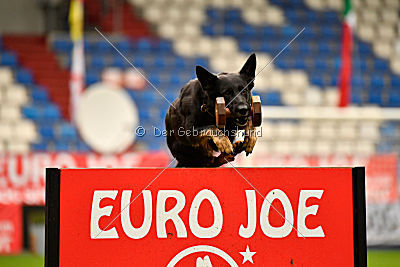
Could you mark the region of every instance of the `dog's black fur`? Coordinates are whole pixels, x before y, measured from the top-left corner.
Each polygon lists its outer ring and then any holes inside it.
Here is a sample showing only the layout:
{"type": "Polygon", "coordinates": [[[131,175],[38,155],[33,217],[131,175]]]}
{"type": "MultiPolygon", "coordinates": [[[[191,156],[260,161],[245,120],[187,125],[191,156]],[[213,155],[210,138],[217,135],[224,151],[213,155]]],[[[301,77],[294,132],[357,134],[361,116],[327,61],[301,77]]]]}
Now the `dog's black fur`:
{"type": "Polygon", "coordinates": [[[253,53],[248,59],[242,68],[239,73],[222,73],[215,75],[209,72],[201,66],[196,66],[196,71],[197,79],[191,80],[182,88],[179,96],[169,108],[165,119],[167,135],[167,144],[172,154],[178,161],[177,167],[218,167],[234,159],[235,154],[244,150],[248,154],[252,152],[256,139],[251,119],[248,119],[251,108],[251,90],[254,86],[253,80],[255,76],[256,62],[256,57],[253,53]],[[214,114],[216,97],[220,97],[224,97],[226,104],[233,102],[228,106],[233,116],[227,119],[226,128],[221,131],[217,128],[214,114]],[[232,145],[237,129],[245,129],[246,135],[243,142],[238,142],[232,145]],[[222,153],[218,157],[213,156],[215,150],[222,153]],[[203,111],[201,108],[203,104],[203,111]]]}

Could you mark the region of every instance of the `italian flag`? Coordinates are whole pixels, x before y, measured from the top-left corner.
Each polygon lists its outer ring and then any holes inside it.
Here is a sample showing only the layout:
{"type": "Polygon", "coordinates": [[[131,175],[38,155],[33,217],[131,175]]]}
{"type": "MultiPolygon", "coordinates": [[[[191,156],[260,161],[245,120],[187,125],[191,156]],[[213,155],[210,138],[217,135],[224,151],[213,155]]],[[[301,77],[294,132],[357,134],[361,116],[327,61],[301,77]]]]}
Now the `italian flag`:
{"type": "Polygon", "coordinates": [[[340,94],[339,107],[344,107],[348,106],[350,98],[351,88],[352,64],[353,35],[353,31],[355,27],[356,21],[356,17],[354,12],[352,6],[351,0],[345,0],[344,12],[343,15],[342,38],[341,63],[339,78],[339,84],[340,94]]]}

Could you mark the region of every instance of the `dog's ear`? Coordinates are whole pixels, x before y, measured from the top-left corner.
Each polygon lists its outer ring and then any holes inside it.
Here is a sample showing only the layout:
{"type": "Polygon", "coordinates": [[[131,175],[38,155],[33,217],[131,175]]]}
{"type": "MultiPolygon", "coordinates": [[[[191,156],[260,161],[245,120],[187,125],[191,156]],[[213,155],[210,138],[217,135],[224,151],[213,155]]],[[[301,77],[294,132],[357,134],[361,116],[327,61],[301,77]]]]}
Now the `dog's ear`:
{"type": "Polygon", "coordinates": [[[210,72],[204,68],[200,66],[196,66],[196,73],[197,77],[200,82],[202,87],[205,91],[209,91],[216,88],[216,83],[218,79],[218,77],[210,72]]]}
{"type": "Polygon", "coordinates": [[[239,73],[247,82],[251,82],[255,77],[256,63],[256,56],[253,52],[253,54],[251,54],[242,68],[239,73]]]}

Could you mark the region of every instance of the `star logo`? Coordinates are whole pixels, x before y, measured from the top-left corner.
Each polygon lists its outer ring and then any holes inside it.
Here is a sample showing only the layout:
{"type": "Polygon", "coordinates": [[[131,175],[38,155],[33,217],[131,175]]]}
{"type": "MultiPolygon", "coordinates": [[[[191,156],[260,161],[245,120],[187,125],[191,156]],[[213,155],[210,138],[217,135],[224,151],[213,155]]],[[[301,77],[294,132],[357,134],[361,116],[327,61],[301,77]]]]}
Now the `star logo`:
{"type": "Polygon", "coordinates": [[[243,264],[248,261],[252,263],[253,265],[254,263],[252,258],[256,252],[251,252],[248,245],[247,244],[246,251],[244,252],[238,252],[244,257],[243,260],[242,264],[243,264]]]}

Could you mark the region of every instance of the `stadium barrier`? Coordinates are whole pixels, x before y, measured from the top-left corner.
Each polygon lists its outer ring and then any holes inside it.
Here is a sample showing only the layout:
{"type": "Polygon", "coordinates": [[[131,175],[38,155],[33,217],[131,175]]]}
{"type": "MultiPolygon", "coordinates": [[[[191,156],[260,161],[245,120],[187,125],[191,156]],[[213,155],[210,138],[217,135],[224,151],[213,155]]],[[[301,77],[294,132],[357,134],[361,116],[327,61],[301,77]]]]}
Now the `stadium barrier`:
{"type": "Polygon", "coordinates": [[[117,169],[65,169],[47,168],[46,173],[46,233],[45,266],[174,266],[240,266],[248,262],[258,266],[282,266],[286,265],[317,266],[366,266],[365,175],[364,167],[351,168],[267,168],[163,169],[159,168],[117,169]]]}

